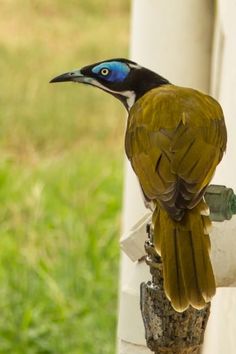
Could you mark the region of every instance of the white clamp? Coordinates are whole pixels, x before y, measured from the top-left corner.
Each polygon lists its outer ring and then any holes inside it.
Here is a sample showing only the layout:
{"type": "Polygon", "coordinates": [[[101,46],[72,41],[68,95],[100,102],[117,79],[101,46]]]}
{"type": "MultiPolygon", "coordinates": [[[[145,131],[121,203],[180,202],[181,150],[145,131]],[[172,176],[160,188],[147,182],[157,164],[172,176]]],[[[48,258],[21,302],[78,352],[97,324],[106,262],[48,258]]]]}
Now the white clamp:
{"type": "Polygon", "coordinates": [[[147,224],[151,222],[152,213],[148,212],[134,225],[133,226],[127,234],[125,234],[121,237],[120,244],[122,250],[127,254],[130,259],[134,262],[140,259],[144,256],[145,256],[144,244],[147,239],[147,237],[146,228],[147,224]]]}

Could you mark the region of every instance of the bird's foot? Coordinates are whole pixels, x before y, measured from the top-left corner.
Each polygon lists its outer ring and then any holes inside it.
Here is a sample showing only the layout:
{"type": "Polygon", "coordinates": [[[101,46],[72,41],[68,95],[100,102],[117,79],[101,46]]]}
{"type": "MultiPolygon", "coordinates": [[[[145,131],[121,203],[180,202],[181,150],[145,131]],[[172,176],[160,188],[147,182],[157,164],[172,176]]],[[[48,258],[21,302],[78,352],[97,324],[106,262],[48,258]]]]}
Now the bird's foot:
{"type": "Polygon", "coordinates": [[[147,254],[145,258],[146,264],[153,268],[158,268],[160,263],[161,263],[161,258],[158,254],[155,248],[153,243],[148,240],[149,241],[146,241],[144,246],[147,254]]]}

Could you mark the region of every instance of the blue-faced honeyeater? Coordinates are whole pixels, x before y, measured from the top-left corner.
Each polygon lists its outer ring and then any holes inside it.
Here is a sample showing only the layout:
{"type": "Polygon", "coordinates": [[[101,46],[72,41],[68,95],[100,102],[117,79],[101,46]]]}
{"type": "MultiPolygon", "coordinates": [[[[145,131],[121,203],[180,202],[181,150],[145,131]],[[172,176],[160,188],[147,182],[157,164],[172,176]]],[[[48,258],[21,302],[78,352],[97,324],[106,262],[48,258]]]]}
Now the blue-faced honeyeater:
{"type": "Polygon", "coordinates": [[[153,210],[154,243],[157,253],[161,256],[163,264],[164,287],[167,298],[171,301],[173,308],[180,312],[186,310],[190,304],[197,309],[203,308],[212,298],[216,289],[215,280],[209,255],[210,243],[208,232],[210,224],[209,211],[204,199],[204,193],[215,172],[216,167],[221,160],[226,147],[227,136],[223,113],[220,104],[213,98],[203,93],[193,89],[174,85],[156,73],[143,67],[132,61],[125,59],[112,59],[90,65],[55,77],[51,82],[72,81],[91,85],[99,88],[113,95],[123,103],[128,112],[128,119],[125,140],[125,148],[127,156],[139,181],[146,204],[153,210]]]}

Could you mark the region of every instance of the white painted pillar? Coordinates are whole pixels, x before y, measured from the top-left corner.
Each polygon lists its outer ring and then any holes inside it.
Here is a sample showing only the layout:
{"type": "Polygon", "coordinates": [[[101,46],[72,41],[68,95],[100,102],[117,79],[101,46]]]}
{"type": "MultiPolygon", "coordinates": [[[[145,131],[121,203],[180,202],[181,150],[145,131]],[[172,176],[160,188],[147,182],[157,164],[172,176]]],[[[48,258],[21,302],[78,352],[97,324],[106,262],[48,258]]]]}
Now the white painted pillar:
{"type": "MultiPolygon", "coordinates": [[[[209,88],[211,49],[213,21],[212,0],[133,0],[132,5],[131,38],[131,59],[157,72],[176,84],[197,88],[206,92],[209,88]]],[[[147,354],[151,352],[145,346],[144,330],[139,305],[139,287],[141,282],[149,278],[148,267],[143,263],[132,263],[127,256],[122,255],[121,268],[121,284],[119,324],[118,328],[119,354],[147,354]]],[[[127,232],[130,228],[142,215],[145,211],[136,179],[127,162],[126,168],[124,200],[124,208],[123,231],[127,232]]]]}

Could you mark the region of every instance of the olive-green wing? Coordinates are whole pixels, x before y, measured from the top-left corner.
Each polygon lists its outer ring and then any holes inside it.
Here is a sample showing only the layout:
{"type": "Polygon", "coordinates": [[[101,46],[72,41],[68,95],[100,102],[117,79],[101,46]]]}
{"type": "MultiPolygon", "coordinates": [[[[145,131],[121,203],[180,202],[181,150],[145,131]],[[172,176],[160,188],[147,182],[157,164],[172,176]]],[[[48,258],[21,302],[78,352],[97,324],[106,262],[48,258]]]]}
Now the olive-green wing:
{"type": "Polygon", "coordinates": [[[220,106],[214,99],[195,90],[178,87],[171,84],[151,90],[135,103],[129,115],[126,136],[126,153],[139,180],[146,197],[151,200],[159,200],[169,213],[178,219],[178,210],[194,207],[201,198],[214,173],[216,167],[221,159],[226,146],[226,132],[222,110],[220,106]]]}

